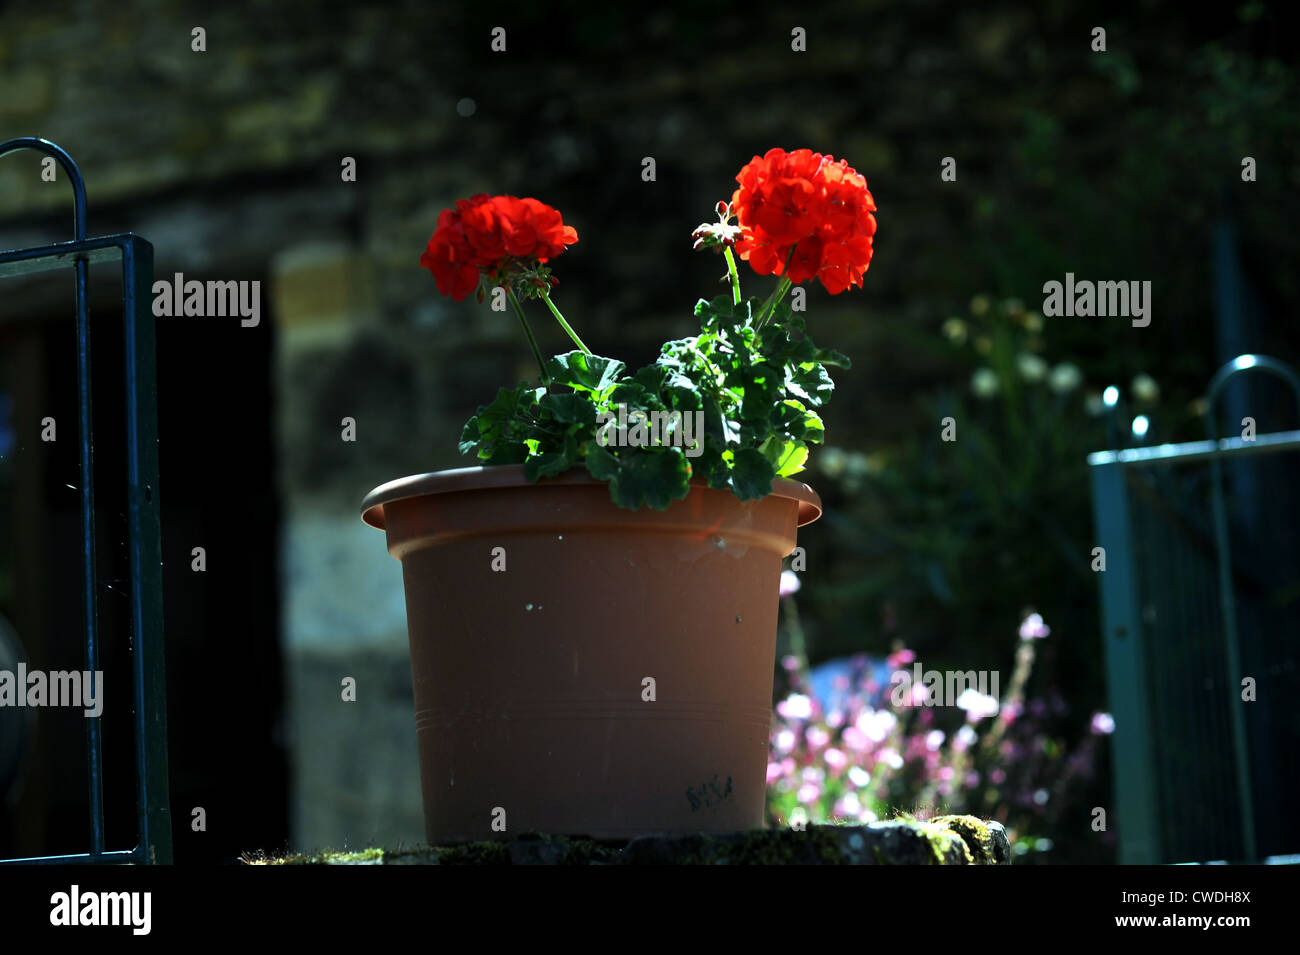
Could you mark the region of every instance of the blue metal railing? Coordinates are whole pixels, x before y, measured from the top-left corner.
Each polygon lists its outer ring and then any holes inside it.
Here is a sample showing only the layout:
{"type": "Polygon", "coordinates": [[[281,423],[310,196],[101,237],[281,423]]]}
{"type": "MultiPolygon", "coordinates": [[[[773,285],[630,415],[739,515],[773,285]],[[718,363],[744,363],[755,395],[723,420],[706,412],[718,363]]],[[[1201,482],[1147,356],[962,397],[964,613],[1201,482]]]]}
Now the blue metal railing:
{"type": "Polygon", "coordinates": [[[0,279],[73,267],[75,280],[83,588],[82,595],[86,667],[94,681],[99,670],[99,647],[95,526],[90,331],[88,308],[89,264],[121,260],[125,366],[128,549],[130,570],[131,643],[137,795],[137,845],[128,851],[105,849],[103,794],[103,751],[99,716],[87,717],[88,771],[91,845],[89,853],[5,860],[0,863],[171,863],[172,849],[167,773],[166,702],[163,660],[154,319],[150,307],[153,270],[153,245],[131,232],[88,239],[85,184],[76,162],[60,146],[40,138],[22,138],[0,143],[0,157],[21,150],[33,150],[56,158],[72,183],[74,195],[74,241],[0,252],[0,279]]]}
{"type": "Polygon", "coordinates": [[[1217,406],[1227,382],[1239,373],[1260,369],[1281,378],[1290,386],[1300,408],[1300,377],[1286,364],[1267,356],[1246,354],[1227,362],[1212,378],[1207,391],[1207,440],[1100,452],[1090,455],[1096,530],[1107,557],[1106,573],[1100,575],[1108,692],[1118,728],[1113,740],[1116,810],[1120,823],[1120,862],[1128,863],[1190,861],[1188,854],[1255,862],[1267,853],[1257,834],[1257,808],[1245,711],[1240,699],[1243,666],[1238,602],[1223,474],[1224,462],[1300,449],[1300,430],[1219,439],[1217,406]],[[1203,480],[1175,475],[1174,466],[1209,462],[1209,521],[1204,520],[1206,490],[1203,480]],[[1159,565],[1173,561],[1177,570],[1160,575],[1159,565]],[[1211,689],[1216,691],[1197,700],[1190,691],[1211,689]]]}

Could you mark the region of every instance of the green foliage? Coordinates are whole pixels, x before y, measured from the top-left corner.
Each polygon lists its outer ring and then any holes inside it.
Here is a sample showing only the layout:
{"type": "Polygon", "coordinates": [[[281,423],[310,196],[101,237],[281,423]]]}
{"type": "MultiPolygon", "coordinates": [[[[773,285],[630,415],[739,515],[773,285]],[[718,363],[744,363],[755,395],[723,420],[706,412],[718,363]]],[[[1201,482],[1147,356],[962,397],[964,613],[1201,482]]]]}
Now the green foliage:
{"type": "Polygon", "coordinates": [[[702,477],[714,488],[729,489],[744,501],[771,494],[773,479],[799,473],[807,460],[810,446],[824,441],[824,427],[817,410],[829,400],[834,386],[826,366],[847,368],[850,360],[841,353],[816,347],[806,332],[803,319],[778,302],[767,321],[757,322],[758,298],[735,304],[729,294],[695,305],[701,334],[665,343],[657,360],[629,375],[623,362],[574,350],[551,358],[546,365],[551,390],[525,382],[513,389],[503,389],[465,425],[459,449],[486,464],[524,464],[529,482],[584,465],[592,476],[610,483],[611,498],[619,507],[663,509],[687,495],[691,478],[702,477]],[[702,433],[682,425],[687,417],[702,424],[702,433]]]}

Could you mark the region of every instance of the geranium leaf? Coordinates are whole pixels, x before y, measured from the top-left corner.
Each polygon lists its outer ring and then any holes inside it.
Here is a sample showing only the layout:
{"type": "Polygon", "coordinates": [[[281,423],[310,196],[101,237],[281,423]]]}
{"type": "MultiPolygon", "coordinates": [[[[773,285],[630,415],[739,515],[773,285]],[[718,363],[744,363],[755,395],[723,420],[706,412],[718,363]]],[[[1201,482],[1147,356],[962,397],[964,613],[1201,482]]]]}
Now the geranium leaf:
{"type": "Polygon", "coordinates": [[[554,382],[600,394],[613,385],[626,368],[623,362],[575,350],[549,359],[546,364],[547,371],[554,382]]]}
{"type": "Polygon", "coordinates": [[[730,485],[734,493],[742,500],[758,499],[766,496],[772,492],[772,482],[776,475],[775,470],[770,461],[759,451],[753,448],[745,448],[735,452],[730,481],[730,485]]]}

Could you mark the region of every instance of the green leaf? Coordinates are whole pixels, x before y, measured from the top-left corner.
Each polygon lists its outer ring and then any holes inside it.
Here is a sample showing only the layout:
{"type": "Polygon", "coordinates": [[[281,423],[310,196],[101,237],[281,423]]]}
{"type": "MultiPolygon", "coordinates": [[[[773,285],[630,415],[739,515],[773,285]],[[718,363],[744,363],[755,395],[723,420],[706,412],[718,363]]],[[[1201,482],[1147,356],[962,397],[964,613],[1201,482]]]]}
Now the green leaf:
{"type": "Polygon", "coordinates": [[[593,425],[596,420],[597,407],[591,400],[580,394],[547,394],[540,399],[540,406],[551,413],[557,421],[566,424],[593,425]]]}
{"type": "Polygon", "coordinates": [[[663,510],[674,501],[684,498],[689,491],[690,467],[681,449],[667,448],[661,450],[627,449],[618,457],[602,447],[588,448],[587,468],[594,478],[610,481],[611,499],[618,507],[635,510],[644,504],[654,509],[663,510]]]}
{"type": "Polygon", "coordinates": [[[802,441],[781,441],[774,436],[767,439],[759,449],[774,468],[777,476],[785,477],[802,470],[807,460],[809,451],[807,447],[802,441]]]}
{"type": "Polygon", "coordinates": [[[826,366],[837,367],[847,370],[851,368],[851,359],[846,355],[834,349],[822,349],[818,348],[814,356],[814,360],[826,366]]]}
{"type": "Polygon", "coordinates": [[[571,434],[565,437],[564,447],[558,450],[545,452],[539,455],[531,456],[525,461],[525,478],[534,484],[539,478],[556,476],[567,471],[578,463],[579,453],[578,443],[571,434]]]}
{"type": "Polygon", "coordinates": [[[469,419],[463,429],[458,448],[461,454],[468,454],[476,452],[480,438],[479,420],[476,414],[469,419]]]}
{"type": "Polygon", "coordinates": [[[622,361],[589,354],[576,350],[550,358],[546,364],[547,371],[553,381],[579,389],[601,394],[615,383],[626,367],[622,361]]]}
{"type": "Polygon", "coordinates": [[[742,500],[750,500],[765,497],[772,492],[772,482],[776,475],[774,467],[761,452],[753,448],[746,448],[735,452],[730,485],[734,493],[742,500]]]}
{"type": "Polygon", "coordinates": [[[810,406],[819,407],[829,400],[834,389],[834,385],[825,367],[818,362],[806,362],[793,366],[787,366],[786,390],[810,406]]]}

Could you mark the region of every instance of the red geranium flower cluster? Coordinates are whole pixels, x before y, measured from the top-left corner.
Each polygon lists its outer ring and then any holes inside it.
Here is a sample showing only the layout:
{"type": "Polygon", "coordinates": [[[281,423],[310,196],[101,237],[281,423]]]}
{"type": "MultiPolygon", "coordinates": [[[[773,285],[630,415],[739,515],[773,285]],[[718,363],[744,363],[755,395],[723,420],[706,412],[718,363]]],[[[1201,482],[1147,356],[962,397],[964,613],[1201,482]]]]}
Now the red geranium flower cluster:
{"type": "Polygon", "coordinates": [[[504,280],[515,267],[527,269],[558,255],[569,245],[578,241],[576,230],[564,224],[559,211],[533,198],[479,194],[467,199],[458,200],[454,209],[444,210],[440,215],[437,227],[420,259],[420,264],[431,271],[442,294],[460,302],[477,288],[482,273],[494,282],[504,280]]]}
{"type": "Polygon", "coordinates": [[[743,231],[735,249],[757,273],[782,275],[793,248],[788,277],[795,284],[818,278],[831,294],[837,294],[852,286],[859,286],[873,254],[872,242],[876,229],[875,204],[865,179],[844,161],[806,149],[790,152],[774,147],[762,157],[755,156],[737,175],[739,186],[732,197],[732,208],[743,231]]]}

